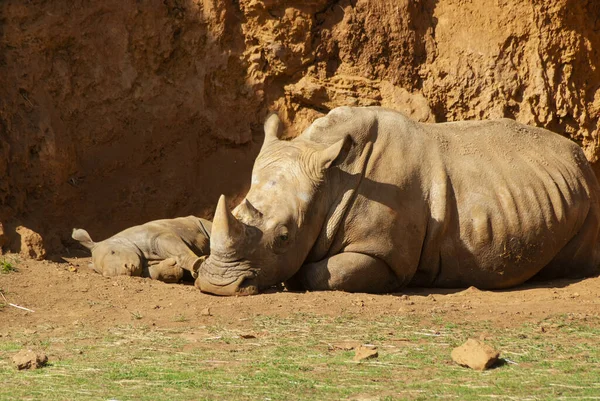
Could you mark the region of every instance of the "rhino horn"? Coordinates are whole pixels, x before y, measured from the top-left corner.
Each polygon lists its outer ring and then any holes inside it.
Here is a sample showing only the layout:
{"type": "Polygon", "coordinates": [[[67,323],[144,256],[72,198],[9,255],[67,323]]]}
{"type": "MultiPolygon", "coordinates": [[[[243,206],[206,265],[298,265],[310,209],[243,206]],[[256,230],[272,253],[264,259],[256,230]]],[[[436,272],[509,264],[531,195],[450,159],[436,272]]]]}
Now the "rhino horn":
{"type": "Polygon", "coordinates": [[[226,204],[226,198],[222,194],[217,205],[212,225],[210,243],[211,253],[217,253],[225,257],[230,257],[234,256],[238,247],[243,239],[244,231],[244,227],[242,223],[237,220],[229,210],[226,204]]]}

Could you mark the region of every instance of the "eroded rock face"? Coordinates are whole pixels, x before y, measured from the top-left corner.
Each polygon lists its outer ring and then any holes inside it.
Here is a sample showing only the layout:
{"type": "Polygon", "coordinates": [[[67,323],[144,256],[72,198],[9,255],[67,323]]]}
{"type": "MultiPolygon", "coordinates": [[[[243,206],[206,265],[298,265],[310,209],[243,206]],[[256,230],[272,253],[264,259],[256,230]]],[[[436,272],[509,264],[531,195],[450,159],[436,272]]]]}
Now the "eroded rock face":
{"type": "Polygon", "coordinates": [[[423,122],[509,117],[570,136],[581,144],[592,163],[598,160],[598,123],[600,104],[600,2],[562,0],[550,1],[503,0],[484,4],[454,0],[308,1],[242,0],[238,2],[216,2],[204,0],[174,0],[146,2],[112,0],[92,3],[48,2],[43,4],[6,0],[0,6],[0,220],[19,219],[27,224],[34,220],[41,233],[60,232],[65,240],[72,225],[87,226],[102,236],[148,220],[185,214],[210,215],[221,192],[233,200],[247,190],[252,162],[261,141],[261,126],[268,109],[278,110],[293,136],[330,109],[342,105],[381,105],[405,112],[423,122]]]}

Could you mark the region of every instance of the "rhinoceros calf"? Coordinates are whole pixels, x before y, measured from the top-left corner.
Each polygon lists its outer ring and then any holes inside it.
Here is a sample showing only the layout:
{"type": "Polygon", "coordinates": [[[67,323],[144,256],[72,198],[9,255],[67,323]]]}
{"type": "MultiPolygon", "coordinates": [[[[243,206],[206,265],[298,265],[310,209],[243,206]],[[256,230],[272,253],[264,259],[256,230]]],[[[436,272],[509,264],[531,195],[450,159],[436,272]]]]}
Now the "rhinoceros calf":
{"type": "Polygon", "coordinates": [[[166,282],[178,282],[184,276],[184,270],[189,271],[194,278],[199,267],[209,252],[209,243],[211,227],[211,222],[194,216],[189,216],[180,218],[157,220],[129,228],[101,242],[94,242],[86,231],[82,229],[74,229],[72,237],[92,252],[92,268],[97,272],[107,276],[127,275],[148,277],[166,282]]]}
{"type": "Polygon", "coordinates": [[[425,124],[416,122],[398,113],[380,108],[343,108],[333,109],[327,116],[318,119],[297,138],[287,141],[279,139],[279,119],[273,114],[265,124],[265,141],[254,165],[251,186],[244,201],[231,214],[221,196],[215,215],[210,243],[211,254],[201,266],[196,284],[202,291],[225,295],[257,293],[261,289],[284,280],[292,289],[388,292],[409,286],[504,288],[520,284],[535,276],[548,278],[597,274],[600,260],[599,241],[599,184],[581,149],[573,142],[547,130],[526,126],[509,119],[490,121],[425,124]]]}

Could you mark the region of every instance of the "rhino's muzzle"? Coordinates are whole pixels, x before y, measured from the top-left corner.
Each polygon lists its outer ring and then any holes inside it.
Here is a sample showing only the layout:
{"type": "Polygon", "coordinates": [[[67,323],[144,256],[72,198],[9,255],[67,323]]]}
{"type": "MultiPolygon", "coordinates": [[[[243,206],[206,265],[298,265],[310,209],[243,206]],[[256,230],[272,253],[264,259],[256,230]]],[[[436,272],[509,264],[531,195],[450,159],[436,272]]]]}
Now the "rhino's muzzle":
{"type": "Polygon", "coordinates": [[[218,295],[228,296],[241,295],[253,295],[259,292],[256,282],[256,275],[253,271],[246,269],[242,261],[223,261],[212,255],[203,261],[197,273],[197,277],[194,285],[203,292],[218,295]]]}
{"type": "Polygon", "coordinates": [[[232,283],[225,285],[217,285],[212,283],[201,276],[199,276],[195,282],[195,286],[205,293],[210,293],[215,295],[228,296],[238,296],[255,295],[259,293],[259,291],[254,279],[246,276],[241,276],[232,283]]]}

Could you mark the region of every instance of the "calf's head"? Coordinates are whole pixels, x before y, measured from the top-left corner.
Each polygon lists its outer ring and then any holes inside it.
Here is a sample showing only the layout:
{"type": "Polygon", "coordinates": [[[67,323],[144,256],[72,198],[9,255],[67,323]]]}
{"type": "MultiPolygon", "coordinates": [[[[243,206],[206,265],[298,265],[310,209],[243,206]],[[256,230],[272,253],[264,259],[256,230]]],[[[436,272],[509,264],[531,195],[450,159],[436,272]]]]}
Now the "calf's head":
{"type": "Polygon", "coordinates": [[[347,136],[332,145],[325,145],[299,138],[289,141],[279,139],[280,121],[276,115],[271,115],[265,123],[265,140],[253,168],[251,186],[244,200],[232,212],[228,209],[224,195],[219,200],[214,217],[210,241],[211,254],[201,266],[196,284],[202,291],[222,295],[250,295],[288,279],[298,271],[320,232],[327,210],[324,189],[327,171],[350,145],[351,140],[347,136]]]}
{"type": "Polygon", "coordinates": [[[112,276],[125,275],[137,276],[141,275],[142,269],[142,262],[141,253],[137,247],[131,242],[123,238],[113,237],[98,243],[94,242],[86,231],[82,229],[74,229],[72,237],[82,245],[90,250],[92,254],[92,262],[90,267],[99,273],[108,277],[112,276]]]}

